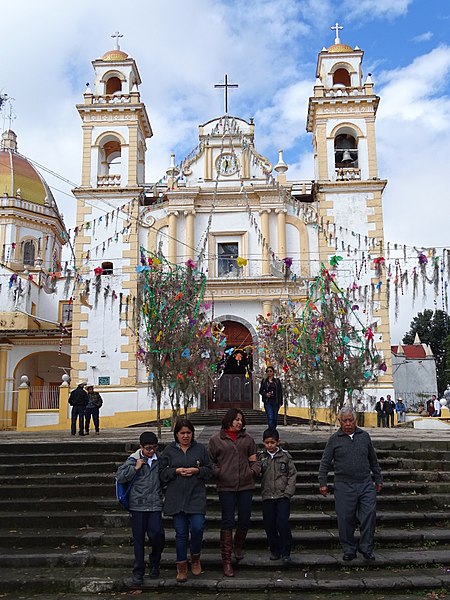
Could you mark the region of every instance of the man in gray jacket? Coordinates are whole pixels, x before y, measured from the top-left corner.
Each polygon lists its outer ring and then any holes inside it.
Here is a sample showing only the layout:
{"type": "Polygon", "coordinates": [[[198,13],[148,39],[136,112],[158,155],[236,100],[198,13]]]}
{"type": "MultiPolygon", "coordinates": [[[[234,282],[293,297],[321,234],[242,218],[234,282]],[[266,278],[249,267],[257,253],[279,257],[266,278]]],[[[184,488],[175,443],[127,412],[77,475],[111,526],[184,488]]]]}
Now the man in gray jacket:
{"type": "Polygon", "coordinates": [[[162,512],[163,500],[159,476],[158,459],[157,451],[158,447],[158,440],[154,432],[146,431],[140,435],[140,449],[130,455],[123,465],[119,467],[116,476],[117,481],[121,483],[132,482],[129,494],[129,507],[131,519],[135,559],[134,563],[132,585],[142,586],[145,569],[144,553],[145,549],[145,536],[147,535],[152,548],[149,558],[150,566],[150,578],[158,578],[160,574],[160,561],[165,539],[162,518],[162,512]]]}
{"type": "Polygon", "coordinates": [[[329,492],[327,477],[330,470],[334,467],[334,482],[335,506],[338,522],[339,538],[344,554],[343,561],[352,561],[356,556],[357,549],[362,555],[365,560],[376,560],[373,552],[376,517],[376,492],[380,492],[382,488],[382,476],[376,453],[373,447],[369,434],[356,426],[356,413],[349,407],[344,407],[339,413],[340,429],[330,437],[323,453],[319,470],[319,492],[326,497],[329,492]],[[358,547],[354,536],[357,520],[360,525],[360,538],[358,547]]]}

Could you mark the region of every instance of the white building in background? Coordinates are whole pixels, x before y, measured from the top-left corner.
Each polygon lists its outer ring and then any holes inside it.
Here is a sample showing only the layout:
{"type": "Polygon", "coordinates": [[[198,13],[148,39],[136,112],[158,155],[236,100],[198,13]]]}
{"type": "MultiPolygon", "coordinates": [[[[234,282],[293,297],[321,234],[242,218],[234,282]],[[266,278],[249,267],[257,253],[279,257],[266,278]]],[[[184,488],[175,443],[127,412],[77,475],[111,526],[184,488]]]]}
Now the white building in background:
{"type": "MultiPolygon", "coordinates": [[[[373,329],[377,348],[383,356],[388,370],[368,392],[372,397],[393,393],[388,312],[382,275],[373,262],[383,244],[382,193],[387,181],[379,179],[376,154],[375,121],[379,101],[370,76],[362,77],[363,50],[336,42],[319,53],[314,90],[309,102],[307,125],[314,146],[315,182],[291,181],[281,150],[276,166],[257,151],[257,123],[226,113],[199,126],[199,145],[177,164],[173,155],[164,178],[153,185],[145,182],[145,158],[153,133],[139,89],[141,79],[135,60],[117,47],[93,62],[94,84],[88,86],[77,109],[81,117],[83,137],[81,185],[74,190],[77,203],[76,224],[69,230],[75,257],[75,273],[69,274],[59,265],[61,244],[68,239],[51,196],[28,208],[34,219],[48,220],[37,228],[17,227],[25,198],[18,196],[16,185],[4,190],[7,156],[15,158],[16,148],[3,145],[0,155],[2,206],[10,207],[11,219],[17,221],[15,229],[0,224],[0,240],[6,249],[14,242],[21,252],[3,254],[0,315],[9,320],[0,345],[0,388],[5,393],[1,416],[5,426],[14,425],[17,406],[13,396],[23,375],[36,387],[58,386],[57,373],[66,368],[74,385],[82,378],[91,381],[103,397],[102,426],[121,426],[146,421],[154,415],[155,405],[144,369],[137,363],[137,335],[140,319],[137,305],[140,247],[161,252],[173,263],[196,262],[207,274],[206,299],[212,303],[215,319],[223,322],[228,345],[236,350],[250,348],[257,360],[256,318],[268,314],[283,300],[305,301],[309,282],[334,255],[343,255],[336,273],[340,287],[351,290],[365,326],[373,329]],[[50,244],[43,257],[42,231],[47,227],[50,244]],[[34,262],[25,260],[30,239],[35,247],[34,262]],[[286,279],[283,258],[292,257],[291,275],[286,279]],[[38,360],[30,360],[36,353],[34,338],[41,344],[38,360]],[[8,277],[15,275],[17,281],[8,289],[8,277]],[[30,283],[30,267],[39,274],[30,283]],[[47,317],[50,334],[43,334],[47,317]],[[23,292],[10,292],[20,286],[23,292]]],[[[231,368],[221,378],[216,401],[204,400],[208,409],[228,406],[232,392],[233,406],[259,407],[258,381],[246,386],[240,368],[231,368]]],[[[44,407],[27,411],[26,426],[67,427],[53,410],[44,407]]]]}

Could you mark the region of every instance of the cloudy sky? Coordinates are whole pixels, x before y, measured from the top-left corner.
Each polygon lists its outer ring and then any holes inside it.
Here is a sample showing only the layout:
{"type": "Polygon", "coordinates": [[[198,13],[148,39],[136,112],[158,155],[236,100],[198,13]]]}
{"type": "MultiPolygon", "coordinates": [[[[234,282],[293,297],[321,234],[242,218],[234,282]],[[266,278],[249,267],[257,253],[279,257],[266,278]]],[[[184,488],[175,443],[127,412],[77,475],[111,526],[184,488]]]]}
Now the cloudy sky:
{"type": "MultiPolygon", "coordinates": [[[[58,0],[15,0],[2,7],[2,61],[0,65],[0,92],[12,98],[13,119],[11,125],[18,135],[19,151],[72,183],[80,183],[81,127],[75,104],[82,101],[86,82],[94,80],[91,61],[115,46],[111,34],[118,30],[123,34],[120,47],[137,61],[143,83],[140,89],[155,135],[148,143],[147,182],[159,180],[170,162],[170,153],[175,151],[177,163],[197,145],[197,125],[223,113],[223,96],[213,85],[222,81],[225,73],[240,88],[230,91],[229,112],[246,119],[255,118],[257,149],[275,163],[278,149],[283,147],[291,178],[313,179],[310,135],[304,130],[308,99],[312,92],[318,51],[334,43],[334,32],[329,28],[337,21],[342,24],[341,42],[364,49],[364,74],[371,73],[381,99],[377,122],[379,174],[390,181],[384,196],[385,236],[391,243],[440,248],[449,246],[450,194],[447,179],[450,151],[450,2],[446,0],[190,0],[128,0],[80,0],[71,3],[58,0]]],[[[68,227],[73,226],[74,200],[70,193],[71,185],[42,172],[52,188],[68,227]]],[[[393,324],[393,342],[407,328],[412,312],[409,301],[402,306],[398,324],[393,324]]],[[[1,129],[10,127],[8,106],[2,115],[1,129]]]]}

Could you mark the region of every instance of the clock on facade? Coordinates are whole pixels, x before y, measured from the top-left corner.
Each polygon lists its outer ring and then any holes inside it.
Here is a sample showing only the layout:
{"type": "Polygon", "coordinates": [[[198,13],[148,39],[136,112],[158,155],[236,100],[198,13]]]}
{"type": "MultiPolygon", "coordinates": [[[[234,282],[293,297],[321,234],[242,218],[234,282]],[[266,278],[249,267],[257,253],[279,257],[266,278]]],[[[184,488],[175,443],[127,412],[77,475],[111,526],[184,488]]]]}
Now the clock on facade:
{"type": "Polygon", "coordinates": [[[239,168],[239,164],[238,160],[234,154],[228,153],[221,153],[217,159],[216,164],[216,169],[220,175],[229,176],[235,174],[239,168]]]}

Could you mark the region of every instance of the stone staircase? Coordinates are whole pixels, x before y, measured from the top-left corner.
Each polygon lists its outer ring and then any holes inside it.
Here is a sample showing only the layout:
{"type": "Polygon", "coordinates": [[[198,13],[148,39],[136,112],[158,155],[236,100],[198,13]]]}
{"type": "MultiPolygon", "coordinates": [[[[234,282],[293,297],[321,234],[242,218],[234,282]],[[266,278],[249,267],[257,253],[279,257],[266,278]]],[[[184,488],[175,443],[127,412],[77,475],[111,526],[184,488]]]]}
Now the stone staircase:
{"type": "MultiPolygon", "coordinates": [[[[204,573],[196,578],[190,576],[186,584],[175,584],[174,534],[170,521],[166,522],[166,547],[159,581],[145,578],[144,589],[170,594],[182,587],[187,597],[226,597],[234,591],[244,589],[249,598],[299,595],[319,599],[332,596],[337,598],[380,597],[387,593],[408,599],[412,593],[438,594],[450,586],[450,452],[446,442],[431,442],[426,450],[412,442],[377,440],[376,447],[386,483],[378,501],[375,563],[368,564],[359,558],[349,564],[343,562],[337,538],[337,528],[332,496],[324,499],[317,492],[317,473],[324,442],[312,440],[301,444],[290,443],[290,449],[298,468],[297,491],[292,503],[292,521],[294,544],[293,565],[287,568],[270,561],[262,525],[259,491],[255,494],[253,516],[244,559],[235,570],[233,579],[223,577],[219,552],[220,511],[214,484],[209,485],[207,523],[202,560],[204,573]]],[[[117,467],[135,447],[127,441],[76,440],[42,443],[0,444],[0,598],[79,598],[125,596],[135,593],[129,583],[133,558],[128,514],[115,502],[114,475],[117,467]]]]}

